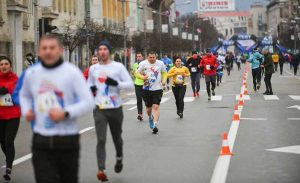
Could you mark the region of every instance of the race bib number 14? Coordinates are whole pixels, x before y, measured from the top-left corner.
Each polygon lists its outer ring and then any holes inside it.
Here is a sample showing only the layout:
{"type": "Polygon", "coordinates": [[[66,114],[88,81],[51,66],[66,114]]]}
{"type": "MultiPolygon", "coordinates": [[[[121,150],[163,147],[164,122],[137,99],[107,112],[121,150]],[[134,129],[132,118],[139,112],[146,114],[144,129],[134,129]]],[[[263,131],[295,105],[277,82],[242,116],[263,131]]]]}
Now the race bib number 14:
{"type": "Polygon", "coordinates": [[[0,98],[0,106],[13,106],[14,105],[12,99],[11,95],[9,94],[5,94],[7,95],[1,95],[0,98]]]}

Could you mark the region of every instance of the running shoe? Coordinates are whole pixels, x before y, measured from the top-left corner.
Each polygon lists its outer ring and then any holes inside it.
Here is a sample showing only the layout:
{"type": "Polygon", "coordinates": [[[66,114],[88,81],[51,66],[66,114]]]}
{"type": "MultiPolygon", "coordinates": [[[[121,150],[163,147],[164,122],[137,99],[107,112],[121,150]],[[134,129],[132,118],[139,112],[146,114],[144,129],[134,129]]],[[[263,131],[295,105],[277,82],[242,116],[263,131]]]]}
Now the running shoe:
{"type": "Polygon", "coordinates": [[[212,95],[215,96],[215,92],[216,91],[212,90],[212,95]]]}
{"type": "Polygon", "coordinates": [[[178,113],[179,116],[182,120],[183,116],[183,113],[178,113]]]}
{"type": "Polygon", "coordinates": [[[139,121],[143,121],[143,117],[140,113],[137,118],[139,121]]]}
{"type": "Polygon", "coordinates": [[[208,100],[211,101],[211,96],[208,96],[208,100]]]}
{"type": "Polygon", "coordinates": [[[154,129],[155,125],[153,119],[154,121],[153,116],[152,116],[150,117],[149,118],[149,123],[150,129],[154,129]]]}
{"type": "Polygon", "coordinates": [[[104,171],[99,171],[97,175],[98,180],[99,180],[103,182],[109,181],[108,180],[108,179],[104,171]]]}
{"type": "Polygon", "coordinates": [[[260,88],[260,84],[257,85],[257,90],[261,89],[260,88]]]}
{"type": "Polygon", "coordinates": [[[4,180],[8,182],[11,180],[11,169],[9,169],[7,168],[4,175],[3,176],[4,180]]]}
{"type": "Polygon", "coordinates": [[[155,126],[153,129],[153,134],[157,134],[158,132],[158,128],[155,126]]]}
{"type": "Polygon", "coordinates": [[[269,93],[270,92],[266,91],[262,94],[265,95],[269,95],[269,93]]]}
{"type": "Polygon", "coordinates": [[[195,93],[194,92],[193,97],[196,97],[198,95],[195,93]]]}
{"type": "Polygon", "coordinates": [[[197,91],[196,96],[199,97],[200,95],[199,91],[198,93],[197,91]]]}
{"type": "Polygon", "coordinates": [[[116,173],[120,173],[122,171],[123,167],[122,158],[117,158],[117,160],[115,166],[115,171],[116,173]]]}
{"type": "Polygon", "coordinates": [[[271,91],[266,95],[273,95],[273,92],[271,91]]]}

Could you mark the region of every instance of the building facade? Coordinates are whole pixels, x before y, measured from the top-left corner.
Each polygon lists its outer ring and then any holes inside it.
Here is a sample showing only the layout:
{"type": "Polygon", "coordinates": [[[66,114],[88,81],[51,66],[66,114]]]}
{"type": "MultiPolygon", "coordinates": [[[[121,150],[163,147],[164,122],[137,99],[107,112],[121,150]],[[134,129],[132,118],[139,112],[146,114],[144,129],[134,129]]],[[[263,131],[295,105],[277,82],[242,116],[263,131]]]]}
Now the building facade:
{"type": "Polygon", "coordinates": [[[289,5],[289,0],[273,0],[267,5],[266,10],[267,8],[267,33],[270,35],[277,37],[278,32],[277,28],[281,23],[286,21],[289,19],[290,15],[289,10],[290,12],[289,5]]]}
{"type": "Polygon", "coordinates": [[[254,35],[261,38],[262,37],[264,36],[266,31],[267,31],[267,20],[266,7],[260,2],[258,1],[251,5],[250,12],[251,15],[248,20],[248,33],[252,35],[254,35]]]}

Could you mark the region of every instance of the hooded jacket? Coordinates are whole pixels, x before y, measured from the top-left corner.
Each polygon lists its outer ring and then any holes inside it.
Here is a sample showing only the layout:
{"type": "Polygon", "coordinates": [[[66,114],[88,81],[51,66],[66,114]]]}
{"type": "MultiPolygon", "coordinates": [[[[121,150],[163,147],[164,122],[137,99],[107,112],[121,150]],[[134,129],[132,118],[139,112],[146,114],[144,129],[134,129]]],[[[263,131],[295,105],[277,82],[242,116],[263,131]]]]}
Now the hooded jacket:
{"type": "Polygon", "coordinates": [[[216,75],[216,70],[219,65],[217,61],[217,58],[213,55],[209,56],[204,56],[202,59],[201,64],[200,62],[200,67],[204,68],[204,75],[209,75],[211,76],[216,75]],[[211,69],[211,67],[212,66],[215,68],[211,69]]]}
{"type": "Polygon", "coordinates": [[[252,69],[256,69],[261,67],[260,66],[262,63],[263,59],[263,55],[258,52],[254,52],[250,57],[248,61],[249,62],[252,64],[252,69]]]}
{"type": "MultiPolygon", "coordinates": [[[[14,101],[14,97],[13,99],[12,96],[18,81],[18,77],[15,73],[11,72],[4,74],[0,72],[0,88],[4,87],[8,89],[9,93],[9,94],[12,99],[12,101],[14,101]]],[[[1,106],[1,103],[0,105],[0,119],[5,120],[7,120],[11,119],[18,118],[21,116],[21,112],[20,107],[14,104],[12,105],[14,106],[1,106]]],[[[0,99],[2,97],[4,97],[4,95],[0,95],[0,99]]]]}

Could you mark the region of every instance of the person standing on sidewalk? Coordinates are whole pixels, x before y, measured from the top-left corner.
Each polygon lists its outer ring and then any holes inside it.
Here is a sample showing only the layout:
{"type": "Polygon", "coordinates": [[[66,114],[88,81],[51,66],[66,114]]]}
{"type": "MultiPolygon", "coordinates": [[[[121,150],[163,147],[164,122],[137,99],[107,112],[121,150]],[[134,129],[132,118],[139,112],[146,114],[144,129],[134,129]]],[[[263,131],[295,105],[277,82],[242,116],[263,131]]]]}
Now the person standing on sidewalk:
{"type": "Polygon", "coordinates": [[[264,56],[264,61],[261,67],[265,69],[265,77],[264,79],[266,87],[266,91],[262,94],[267,95],[273,95],[273,93],[271,81],[272,75],[274,72],[274,65],[273,61],[272,56],[269,52],[269,50],[268,48],[264,48],[262,52],[264,56]]]}
{"type": "Polygon", "coordinates": [[[201,60],[196,51],[193,51],[192,56],[193,57],[189,58],[186,64],[187,68],[188,67],[191,74],[191,84],[194,98],[195,97],[199,97],[200,95],[200,79],[201,71],[199,67],[200,61],[201,60]]]}
{"type": "Polygon", "coordinates": [[[32,160],[34,169],[35,177],[37,183],[78,183],[79,159],[79,126],[76,119],[81,116],[92,110],[93,106],[93,99],[81,71],[76,67],[68,62],[64,62],[62,58],[64,50],[60,39],[55,35],[50,34],[42,37],[39,44],[39,56],[41,62],[31,67],[26,71],[20,93],[20,99],[22,114],[28,122],[31,122],[33,130],[32,151],[32,160]]]}
{"type": "Polygon", "coordinates": [[[204,69],[205,80],[206,84],[206,88],[208,96],[208,100],[210,101],[211,99],[211,95],[215,96],[216,80],[216,70],[219,65],[217,61],[217,58],[211,53],[211,49],[207,49],[206,52],[206,56],[203,57],[201,63],[200,62],[200,67],[204,69]]]}
{"type": "Polygon", "coordinates": [[[133,68],[132,75],[133,75],[135,79],[134,81],[135,87],[135,91],[137,102],[138,115],[137,119],[140,121],[143,121],[143,104],[142,93],[143,89],[144,81],[136,76],[136,72],[139,66],[139,63],[143,61],[144,60],[143,56],[141,52],[138,52],[136,55],[136,62],[133,66],[133,68]]]}
{"type": "Polygon", "coordinates": [[[273,61],[275,68],[275,72],[279,71],[278,70],[278,67],[280,58],[278,53],[276,51],[272,56],[273,61]]]}
{"type": "Polygon", "coordinates": [[[0,60],[0,142],[1,148],[6,158],[6,168],[3,177],[5,181],[10,181],[11,179],[12,167],[15,155],[14,141],[18,131],[20,121],[21,111],[19,106],[14,103],[13,92],[14,91],[18,81],[18,76],[12,72],[12,63],[10,59],[6,57],[1,57],[0,60]]]}
{"type": "Polygon", "coordinates": [[[261,71],[261,67],[263,60],[263,55],[259,53],[258,49],[254,49],[253,52],[253,54],[251,54],[249,59],[248,60],[249,63],[251,63],[253,80],[253,88],[255,92],[260,89],[261,83],[261,75],[262,77],[261,71]]]}
{"type": "Polygon", "coordinates": [[[179,58],[177,58],[175,62],[175,66],[171,68],[171,69],[168,73],[168,78],[173,78],[173,84],[172,89],[176,102],[177,111],[177,115],[181,118],[183,118],[184,104],[184,99],[186,91],[186,80],[190,75],[189,69],[187,67],[183,66],[182,60],[179,58]]]}
{"type": "Polygon", "coordinates": [[[107,133],[107,126],[109,126],[112,136],[116,151],[116,163],[114,168],[116,173],[120,173],[123,168],[123,146],[122,131],[123,117],[122,100],[120,94],[120,89],[133,89],[134,85],[132,79],[130,75],[123,64],[110,59],[112,48],[109,42],[105,41],[101,41],[98,47],[98,55],[101,62],[92,66],[89,74],[88,83],[91,89],[95,96],[95,104],[96,106],[93,113],[94,118],[97,137],[97,152],[98,172],[97,176],[100,181],[109,181],[105,172],[106,154],[106,149],[105,149],[107,133]]]}
{"type": "Polygon", "coordinates": [[[160,115],[160,104],[163,94],[163,88],[166,84],[167,76],[167,72],[164,63],[161,61],[156,59],[156,53],[152,51],[148,53],[148,58],[139,64],[139,67],[136,73],[137,77],[144,80],[143,93],[143,99],[145,103],[148,116],[149,116],[149,121],[150,129],[152,130],[153,134],[157,134],[158,132],[158,128],[157,126],[160,115]]]}

